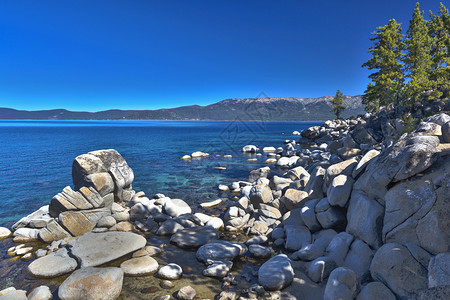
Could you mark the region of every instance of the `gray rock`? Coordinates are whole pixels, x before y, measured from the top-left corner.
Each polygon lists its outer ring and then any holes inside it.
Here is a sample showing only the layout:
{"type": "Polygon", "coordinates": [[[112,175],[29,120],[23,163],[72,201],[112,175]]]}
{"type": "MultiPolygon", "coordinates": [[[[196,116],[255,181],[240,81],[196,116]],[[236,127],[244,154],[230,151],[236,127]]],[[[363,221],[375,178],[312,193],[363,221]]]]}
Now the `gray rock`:
{"type": "Polygon", "coordinates": [[[179,230],[170,238],[170,242],[181,248],[197,248],[214,240],[218,239],[219,236],[217,230],[210,226],[201,227],[203,226],[196,226],[198,227],[187,228],[179,230]]]}
{"type": "Polygon", "coordinates": [[[276,162],[276,166],[282,169],[285,169],[295,167],[297,164],[298,159],[299,161],[299,157],[297,156],[293,156],[289,157],[282,157],[276,162]]]}
{"type": "Polygon", "coordinates": [[[436,147],[428,143],[423,144],[415,143],[408,145],[408,138],[402,138],[392,146],[388,148],[370,162],[365,171],[354,184],[354,189],[366,192],[371,199],[383,199],[387,190],[387,186],[392,182],[396,182],[411,177],[416,174],[425,170],[433,164],[439,157],[436,147]]]}
{"type": "Polygon", "coordinates": [[[432,258],[429,263],[428,268],[428,288],[432,288],[440,286],[446,286],[450,285],[450,253],[441,253],[432,258]]]}
{"type": "Polygon", "coordinates": [[[132,257],[139,257],[148,255],[149,256],[155,256],[159,255],[162,251],[161,248],[153,246],[146,246],[141,249],[133,253],[132,257]]]}
{"type": "Polygon", "coordinates": [[[25,217],[22,218],[10,228],[14,231],[20,228],[26,227],[35,228],[41,228],[47,225],[53,219],[49,214],[49,207],[50,206],[46,205],[40,208],[34,212],[25,217]]]}
{"type": "MultiPolygon", "coordinates": [[[[445,180],[442,185],[436,191],[436,201],[428,213],[424,217],[420,219],[415,230],[421,247],[433,254],[437,254],[443,252],[449,252],[450,246],[450,226],[449,222],[450,218],[450,194],[450,177],[447,172],[446,182],[445,180]]],[[[420,208],[417,212],[423,212],[420,208]]],[[[429,199],[430,202],[433,199],[429,199]]]]}
{"type": "Polygon", "coordinates": [[[414,132],[429,135],[433,135],[438,136],[442,135],[441,128],[441,126],[435,123],[429,122],[420,122],[414,132]]]}
{"type": "Polygon", "coordinates": [[[337,232],[335,230],[331,229],[324,229],[313,234],[313,243],[322,248],[325,249],[327,248],[329,244],[337,234],[337,232]]]}
{"type": "Polygon", "coordinates": [[[352,270],[342,267],[340,267],[333,270],[330,275],[325,289],[324,296],[324,300],[333,300],[337,299],[348,300],[353,300],[358,292],[358,279],[356,274],[352,270]]]}
{"type": "Polygon", "coordinates": [[[355,178],[364,170],[371,160],[380,154],[380,151],[378,151],[374,149],[372,149],[366,153],[358,163],[352,173],[352,177],[355,178]]]}
{"type": "Polygon", "coordinates": [[[146,256],[137,257],[129,259],[123,262],[120,267],[125,275],[130,276],[143,276],[155,273],[158,269],[159,265],[157,261],[150,256],[146,255],[146,256]]]}
{"type": "Polygon", "coordinates": [[[85,233],[92,231],[96,224],[90,220],[84,215],[82,211],[67,211],[59,214],[58,220],[60,224],[64,228],[73,236],[79,236],[85,233]]]}
{"type": "Polygon", "coordinates": [[[94,190],[98,191],[99,195],[103,197],[104,201],[104,207],[108,207],[113,204],[114,198],[114,194],[113,194],[115,186],[114,181],[110,174],[107,172],[101,172],[99,173],[95,173],[87,175],[80,177],[78,182],[74,182],[75,188],[77,190],[83,187],[88,187],[89,189],[93,188],[94,190]],[[113,195],[112,199],[108,199],[107,195],[113,195]]]}
{"type": "Polygon", "coordinates": [[[234,264],[230,261],[208,261],[209,265],[206,269],[204,269],[202,273],[204,276],[211,277],[223,278],[224,277],[229,273],[233,265],[234,264]]]}
{"type": "Polygon", "coordinates": [[[302,180],[306,183],[307,183],[310,177],[310,175],[303,167],[299,166],[288,171],[284,176],[288,176],[291,180],[302,180]]]}
{"type": "Polygon", "coordinates": [[[243,147],[241,151],[245,153],[255,153],[260,149],[253,145],[247,145],[243,147]]]}
{"type": "Polygon", "coordinates": [[[450,216],[448,194],[441,194],[446,191],[450,191],[450,188],[443,187],[439,188],[441,196],[439,201],[433,184],[428,181],[419,180],[417,180],[401,183],[392,188],[385,196],[386,208],[384,217],[383,238],[384,242],[415,243],[434,254],[441,252],[448,251],[448,216],[450,216]]]}
{"type": "MultiPolygon", "coordinates": [[[[23,242],[37,240],[40,230],[38,229],[32,228],[28,228],[24,227],[26,228],[20,228],[15,231],[14,232],[13,234],[14,240],[21,239],[18,241],[23,242]]],[[[11,233],[9,230],[7,231],[5,229],[5,237],[8,233],[8,231],[11,233]]],[[[7,235],[9,236],[11,234],[7,235]]]]}
{"type": "Polygon", "coordinates": [[[59,287],[58,294],[59,299],[63,300],[76,299],[109,300],[114,300],[118,298],[122,289],[123,275],[122,269],[118,268],[99,268],[89,267],[80,269],[72,273],[59,287]]]}
{"type": "Polygon", "coordinates": [[[190,286],[184,286],[178,291],[177,295],[177,299],[182,300],[191,300],[195,297],[196,293],[196,291],[190,286]]]}
{"type": "Polygon", "coordinates": [[[301,217],[304,223],[309,229],[312,233],[321,229],[321,225],[320,224],[317,220],[315,212],[315,207],[320,200],[321,199],[313,199],[315,200],[310,200],[305,202],[304,206],[301,209],[301,217]]]}
{"type": "Polygon", "coordinates": [[[332,165],[327,168],[325,177],[324,182],[324,190],[326,191],[333,180],[336,176],[341,175],[351,176],[352,173],[358,162],[355,158],[352,158],[339,163],[335,164],[332,165]]]}
{"type": "Polygon", "coordinates": [[[396,300],[396,298],[394,294],[390,291],[390,289],[380,282],[370,282],[362,288],[356,299],[357,300],[377,300],[381,299],[386,300],[396,300]]]}
{"type": "Polygon", "coordinates": [[[53,197],[49,205],[49,213],[52,217],[56,217],[62,212],[70,210],[81,210],[92,209],[93,207],[91,203],[77,191],[73,191],[70,186],[66,186],[62,191],[53,197]]]}
{"type": "Polygon", "coordinates": [[[318,257],[318,258],[311,262],[308,267],[308,276],[315,282],[321,282],[325,280],[330,274],[334,269],[338,267],[335,261],[332,259],[328,257],[318,257]]]}
{"type": "Polygon", "coordinates": [[[319,166],[312,173],[311,171],[311,176],[308,182],[305,187],[304,192],[305,190],[308,194],[309,199],[319,199],[323,198],[323,186],[326,170],[323,168],[319,166]]]}
{"type": "Polygon", "coordinates": [[[442,138],[445,143],[450,143],[450,121],[442,125],[441,132],[442,130],[442,138]]]}
{"type": "Polygon", "coordinates": [[[163,279],[172,280],[176,280],[182,277],[183,272],[182,268],[178,265],[174,263],[171,263],[167,265],[160,268],[157,274],[158,277],[163,279]]]}
{"type": "Polygon", "coordinates": [[[305,261],[310,261],[315,260],[315,259],[324,255],[324,251],[325,249],[317,244],[309,244],[304,246],[293,254],[295,258],[305,261]]]}
{"type": "Polygon", "coordinates": [[[165,202],[163,206],[163,209],[166,214],[172,217],[177,217],[182,214],[185,214],[193,212],[192,211],[188,204],[184,201],[180,199],[169,199],[171,200],[165,202]]]}
{"type": "Polygon", "coordinates": [[[27,300],[26,291],[22,290],[17,290],[14,288],[4,294],[0,296],[0,300],[27,300]]]}
{"type": "Polygon", "coordinates": [[[266,262],[259,268],[258,273],[258,283],[263,286],[265,290],[280,290],[288,286],[292,283],[294,276],[294,271],[291,265],[289,258],[284,254],[280,254],[274,257],[273,257],[266,262]]]}
{"type": "Polygon", "coordinates": [[[358,278],[369,277],[369,271],[370,266],[374,253],[371,249],[367,244],[360,240],[355,240],[351,245],[344,262],[343,267],[353,270],[357,274],[358,278]]]}
{"type": "Polygon", "coordinates": [[[351,194],[354,181],[352,178],[342,174],[335,177],[332,181],[328,189],[327,194],[328,201],[331,205],[336,206],[345,207],[349,199],[351,194]]]}
{"type": "Polygon", "coordinates": [[[249,178],[248,182],[249,181],[251,183],[256,182],[258,179],[263,178],[267,178],[267,176],[270,172],[270,168],[268,167],[263,167],[258,169],[250,171],[249,178]]]}
{"type": "MultiPolygon", "coordinates": [[[[267,236],[257,236],[252,238],[251,238],[244,243],[247,245],[247,246],[255,244],[259,244],[258,245],[267,243],[268,239],[267,236]]],[[[283,232],[284,233],[283,229],[280,228],[283,232]]],[[[273,237],[273,232],[272,235],[273,237]]]]}
{"type": "Polygon", "coordinates": [[[303,247],[303,246],[311,243],[311,234],[307,227],[305,226],[297,226],[287,225],[283,228],[285,228],[286,240],[285,248],[288,250],[294,251],[298,250],[303,247]]]}
{"type": "Polygon", "coordinates": [[[431,260],[432,256],[429,252],[424,249],[416,244],[409,243],[404,245],[409,251],[416,261],[417,260],[424,268],[428,268],[430,260],[431,260]]]}
{"type": "Polygon", "coordinates": [[[269,203],[273,201],[273,197],[272,192],[269,186],[264,184],[258,184],[254,186],[253,186],[250,191],[250,200],[253,205],[257,208],[259,208],[259,204],[262,203],[269,203]]]}
{"type": "Polygon", "coordinates": [[[28,300],[49,300],[53,299],[53,296],[48,286],[42,285],[38,287],[37,287],[32,290],[28,296],[28,300]]]}
{"type": "Polygon", "coordinates": [[[115,183],[116,189],[123,189],[129,187],[134,179],[134,174],[132,170],[128,165],[125,160],[116,150],[112,149],[106,150],[100,150],[87,153],[97,157],[101,160],[104,166],[108,171],[111,175],[115,183]]]}
{"type": "Polygon", "coordinates": [[[270,257],[271,255],[271,249],[267,247],[262,246],[257,244],[251,244],[248,249],[250,253],[253,257],[258,258],[265,259],[270,257]]]}
{"type": "Polygon", "coordinates": [[[285,237],[285,233],[283,228],[279,227],[276,228],[272,231],[271,236],[273,240],[276,240],[281,238],[281,239],[285,237]]]}
{"type": "Polygon", "coordinates": [[[372,137],[364,126],[365,125],[359,124],[361,125],[357,125],[353,130],[351,134],[352,137],[357,144],[367,144],[372,145],[376,144],[376,140],[372,137]]]}
{"type": "Polygon", "coordinates": [[[107,232],[103,233],[87,233],[75,239],[68,242],[68,246],[73,257],[75,257],[80,263],[80,267],[84,268],[88,267],[97,266],[111,261],[133,252],[142,248],[146,245],[146,239],[143,237],[137,234],[129,232],[107,232]]]}
{"type": "Polygon", "coordinates": [[[308,199],[309,194],[306,192],[290,188],[285,191],[284,195],[280,200],[281,204],[282,202],[288,210],[296,209],[297,208],[301,208],[308,199]]]}
{"type": "Polygon", "coordinates": [[[209,259],[214,261],[218,260],[225,261],[232,261],[236,257],[243,254],[247,251],[247,247],[243,244],[222,240],[218,240],[204,245],[199,248],[196,254],[197,259],[205,264],[209,259]]]}
{"type": "Polygon", "coordinates": [[[156,233],[158,235],[171,235],[175,233],[180,230],[184,229],[184,227],[173,219],[169,219],[165,221],[164,221],[159,228],[156,233]]]}
{"type": "Polygon", "coordinates": [[[291,225],[294,226],[303,226],[305,225],[302,219],[301,214],[301,208],[297,208],[295,209],[294,209],[285,213],[282,218],[282,222],[283,226],[291,225]]]}
{"type": "Polygon", "coordinates": [[[345,224],[346,220],[345,214],[345,210],[339,207],[330,206],[327,198],[322,198],[317,204],[315,208],[316,216],[317,220],[323,229],[341,227],[345,224]]]}
{"type": "Polygon", "coordinates": [[[260,203],[259,206],[259,211],[258,209],[259,214],[268,218],[278,219],[282,216],[279,210],[276,208],[272,206],[266,204],[260,203]]]}
{"type": "Polygon", "coordinates": [[[223,227],[224,227],[224,223],[222,219],[218,217],[211,217],[205,224],[205,226],[209,226],[212,227],[217,230],[223,227]]]}
{"type": "Polygon", "coordinates": [[[50,278],[57,277],[61,275],[66,274],[76,269],[78,265],[77,261],[69,255],[68,250],[64,248],[37,259],[32,262],[28,267],[28,271],[33,275],[39,277],[50,278]]]}
{"type": "Polygon", "coordinates": [[[96,227],[103,227],[108,228],[113,226],[117,223],[113,216],[106,216],[102,218],[97,222],[96,227]]]}
{"type": "Polygon", "coordinates": [[[347,219],[348,221],[346,229],[347,232],[362,240],[375,249],[378,249],[382,243],[382,235],[381,235],[384,213],[384,208],[376,201],[369,198],[365,192],[361,191],[353,191],[347,213],[347,219]]]}
{"type": "Polygon", "coordinates": [[[405,145],[408,146],[408,145],[421,144],[428,144],[434,147],[438,147],[440,143],[439,138],[436,136],[413,136],[407,140],[405,145]]]}
{"type": "Polygon", "coordinates": [[[427,269],[423,267],[420,263],[416,261],[407,248],[402,245],[395,243],[388,243],[379,248],[373,259],[370,267],[370,271],[373,279],[384,283],[399,297],[412,297],[421,289],[426,289],[428,286],[427,269]]]}
{"type": "Polygon", "coordinates": [[[428,122],[432,122],[441,126],[448,122],[450,122],[450,116],[445,113],[442,113],[429,117],[424,121],[428,122]]]}
{"type": "Polygon", "coordinates": [[[39,230],[38,237],[41,241],[48,243],[51,242],[55,240],[60,240],[68,237],[72,237],[72,235],[68,232],[55,220],[54,220],[50,222],[43,228],[39,230]]]}
{"type": "Polygon", "coordinates": [[[328,257],[332,258],[338,265],[339,266],[343,266],[346,257],[350,246],[353,240],[353,236],[345,232],[342,232],[338,234],[331,240],[326,249],[326,253],[328,257]]]}

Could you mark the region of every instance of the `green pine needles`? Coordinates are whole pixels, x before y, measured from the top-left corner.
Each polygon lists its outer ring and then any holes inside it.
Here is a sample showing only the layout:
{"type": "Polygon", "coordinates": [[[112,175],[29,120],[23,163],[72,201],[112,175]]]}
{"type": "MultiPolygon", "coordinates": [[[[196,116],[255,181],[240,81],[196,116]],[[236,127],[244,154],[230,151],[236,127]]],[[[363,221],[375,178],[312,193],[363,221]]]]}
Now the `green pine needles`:
{"type": "Polygon", "coordinates": [[[368,52],[373,56],[362,66],[375,71],[368,76],[371,80],[363,96],[363,101],[368,111],[377,111],[381,106],[396,107],[403,105],[410,107],[415,101],[436,100],[448,101],[450,90],[450,58],[448,49],[450,44],[450,21],[449,12],[441,2],[439,14],[435,16],[430,10],[430,21],[425,20],[419,3],[417,3],[407,30],[406,35],[402,35],[402,26],[394,19],[390,20],[388,24],[377,28],[370,40],[374,42],[368,52]]]}
{"type": "Polygon", "coordinates": [[[344,105],[343,93],[339,90],[337,90],[336,94],[331,103],[332,103],[332,110],[329,111],[332,112],[336,115],[336,117],[338,120],[340,117],[341,112],[346,108],[344,105]]]}

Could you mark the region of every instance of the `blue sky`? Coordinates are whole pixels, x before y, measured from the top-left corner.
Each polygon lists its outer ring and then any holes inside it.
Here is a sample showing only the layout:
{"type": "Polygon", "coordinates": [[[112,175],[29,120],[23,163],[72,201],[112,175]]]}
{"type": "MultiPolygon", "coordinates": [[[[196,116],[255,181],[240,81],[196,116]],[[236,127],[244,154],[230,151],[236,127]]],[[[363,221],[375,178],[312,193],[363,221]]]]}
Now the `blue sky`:
{"type": "MultiPolygon", "coordinates": [[[[408,0],[346,1],[326,0],[322,1],[246,0],[201,1],[191,0],[151,1],[147,0],[119,1],[114,0],[94,1],[79,0],[43,1],[1,1],[0,6],[0,106],[27,110],[61,108],[73,110],[95,111],[109,109],[153,109],[195,104],[206,105],[228,98],[241,98],[256,97],[262,92],[271,97],[317,97],[334,94],[338,88],[346,95],[362,94],[367,84],[369,71],[360,67],[369,57],[367,51],[371,44],[368,38],[377,26],[385,25],[391,17],[402,23],[405,32],[416,2],[408,0]]],[[[420,1],[422,10],[438,12],[440,1],[420,1]]]]}

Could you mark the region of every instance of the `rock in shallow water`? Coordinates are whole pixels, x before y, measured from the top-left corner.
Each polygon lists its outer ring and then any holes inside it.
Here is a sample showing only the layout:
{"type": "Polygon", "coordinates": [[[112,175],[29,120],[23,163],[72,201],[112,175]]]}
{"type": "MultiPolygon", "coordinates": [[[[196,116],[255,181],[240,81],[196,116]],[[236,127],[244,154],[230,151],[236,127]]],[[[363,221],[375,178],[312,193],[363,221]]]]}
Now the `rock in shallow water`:
{"type": "Polygon", "coordinates": [[[195,297],[196,293],[196,291],[190,286],[184,286],[178,291],[177,295],[177,299],[182,300],[191,300],[195,297]]]}
{"type": "Polygon", "coordinates": [[[118,268],[101,268],[89,267],[80,269],[71,274],[61,285],[59,288],[58,295],[61,300],[78,299],[101,300],[114,300],[118,298],[122,289],[123,275],[122,269],[118,268]]]}
{"type": "Polygon", "coordinates": [[[154,273],[158,270],[159,265],[156,260],[149,256],[140,256],[142,257],[133,258],[125,261],[119,266],[123,271],[125,275],[132,276],[143,276],[154,273]]]}
{"type": "Polygon", "coordinates": [[[32,290],[28,296],[28,300],[51,300],[53,297],[49,287],[42,285],[32,290]]]}
{"type": "Polygon", "coordinates": [[[269,258],[271,255],[271,249],[267,247],[262,246],[257,244],[254,244],[249,246],[249,251],[252,256],[256,258],[264,258],[262,259],[269,258]]]}
{"type": "Polygon", "coordinates": [[[11,232],[8,228],[2,227],[0,227],[0,239],[6,238],[10,236],[11,236],[12,233],[11,232]]]}
{"type": "Polygon", "coordinates": [[[206,226],[204,227],[200,226],[190,228],[186,228],[178,231],[171,236],[170,242],[181,248],[197,248],[214,240],[218,239],[219,236],[217,231],[211,226],[206,226]]]}
{"type": "Polygon", "coordinates": [[[199,248],[196,254],[197,259],[202,262],[207,264],[208,260],[214,260],[232,261],[236,257],[243,254],[247,251],[247,247],[243,244],[223,240],[219,240],[204,245],[199,248]]]}
{"type": "Polygon", "coordinates": [[[226,276],[227,276],[233,265],[233,262],[229,261],[209,261],[207,262],[211,264],[202,272],[203,276],[222,278],[226,276]]]}
{"type": "Polygon", "coordinates": [[[175,280],[179,279],[182,275],[183,271],[181,267],[179,265],[172,263],[169,264],[160,268],[157,274],[158,277],[164,279],[171,280],[175,280]]]}
{"type": "Polygon", "coordinates": [[[72,255],[79,261],[82,268],[96,266],[106,263],[142,248],[146,245],[146,239],[143,237],[137,234],[129,232],[106,232],[104,233],[87,233],[69,242],[68,246],[72,255]]]}
{"type": "Polygon", "coordinates": [[[78,265],[76,260],[69,256],[67,249],[64,248],[37,259],[31,263],[28,267],[29,272],[33,275],[39,277],[51,278],[66,274],[76,269],[78,265]]]}

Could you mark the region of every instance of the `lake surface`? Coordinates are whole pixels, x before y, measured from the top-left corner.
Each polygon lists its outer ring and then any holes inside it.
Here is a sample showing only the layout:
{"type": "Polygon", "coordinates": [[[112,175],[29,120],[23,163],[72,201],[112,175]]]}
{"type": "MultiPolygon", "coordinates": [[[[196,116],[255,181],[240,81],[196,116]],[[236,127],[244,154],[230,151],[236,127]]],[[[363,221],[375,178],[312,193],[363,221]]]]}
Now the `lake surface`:
{"type": "Polygon", "coordinates": [[[249,156],[241,153],[240,149],[247,144],[254,144],[260,147],[269,146],[280,147],[285,139],[299,139],[291,133],[321,123],[313,122],[243,122],[238,120],[222,122],[202,121],[65,121],[31,120],[0,120],[0,226],[9,226],[22,217],[49,203],[52,197],[68,185],[72,185],[71,168],[73,160],[76,156],[95,150],[113,148],[120,152],[134,171],[135,177],[133,188],[137,191],[143,191],[150,196],[156,193],[163,193],[172,198],[180,198],[195,206],[201,202],[222,198],[226,200],[229,194],[220,192],[217,188],[218,184],[230,184],[234,181],[246,179],[250,170],[264,166],[265,156],[259,157],[257,162],[247,162],[249,156]],[[210,157],[185,162],[179,157],[197,151],[210,152],[210,157]],[[213,166],[224,166],[227,170],[215,170],[213,166]],[[233,158],[223,158],[224,154],[231,154],[233,158]]]}

